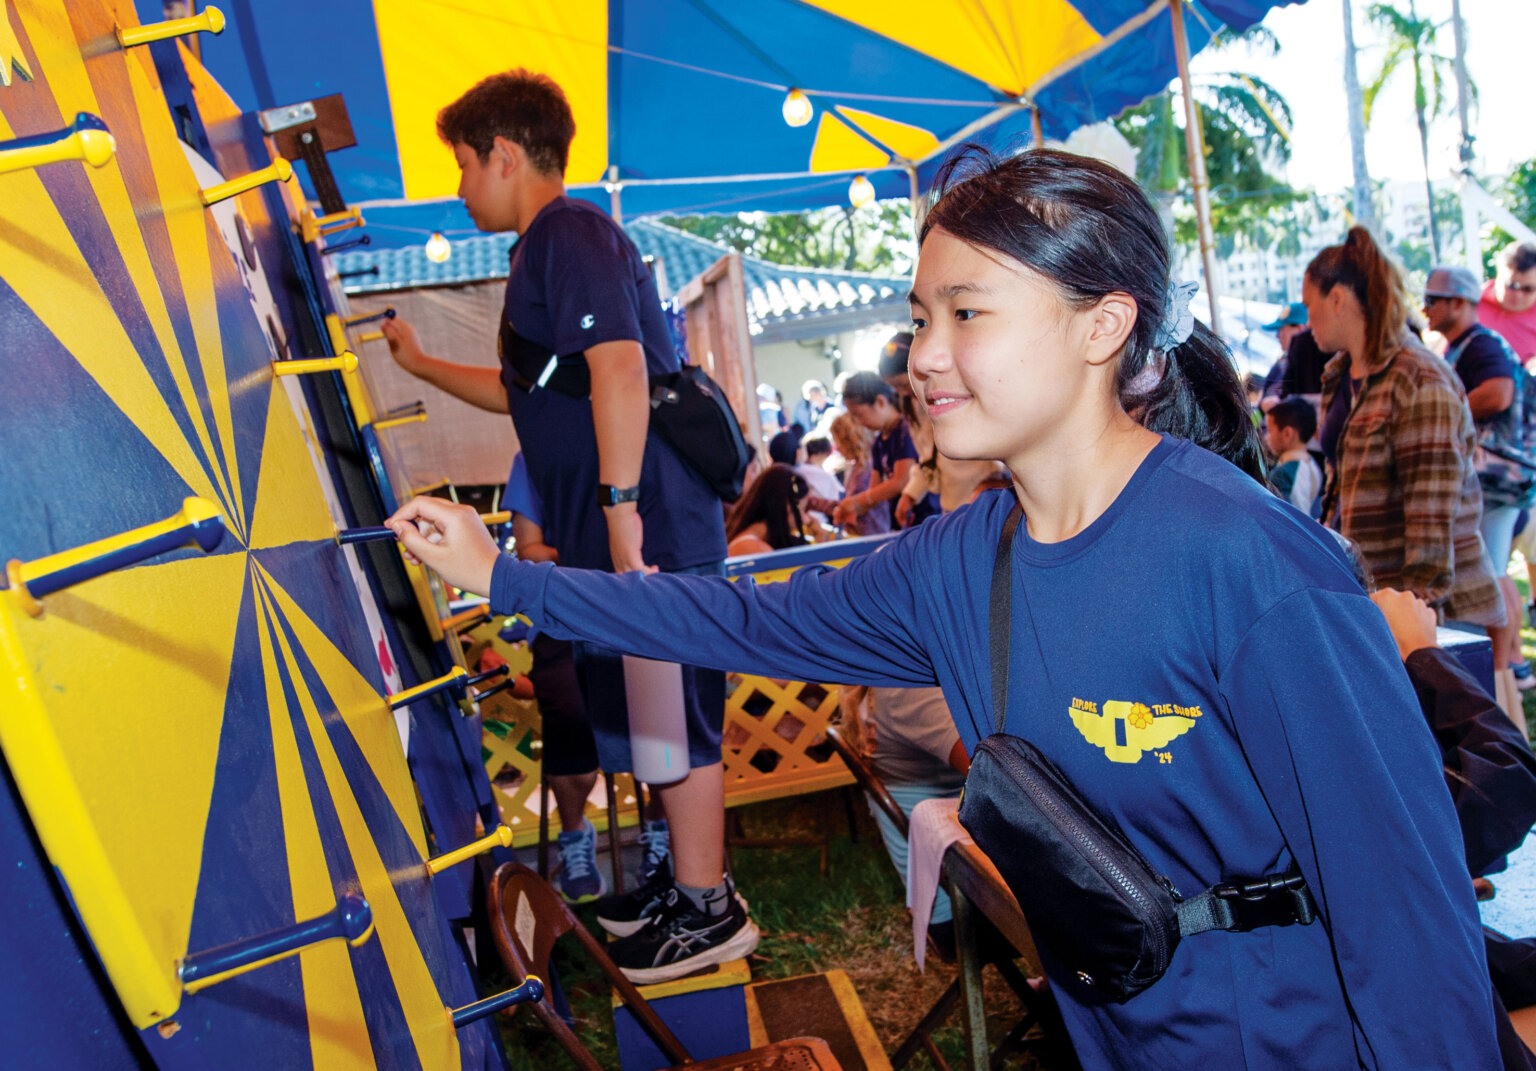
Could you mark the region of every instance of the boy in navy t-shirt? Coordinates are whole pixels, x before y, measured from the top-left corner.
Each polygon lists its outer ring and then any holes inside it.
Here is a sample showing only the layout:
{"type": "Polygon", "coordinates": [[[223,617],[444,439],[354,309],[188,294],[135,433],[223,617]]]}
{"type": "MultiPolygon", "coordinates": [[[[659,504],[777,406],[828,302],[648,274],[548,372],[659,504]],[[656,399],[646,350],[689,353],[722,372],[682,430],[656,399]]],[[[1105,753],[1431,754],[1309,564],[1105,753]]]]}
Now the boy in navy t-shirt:
{"type": "MultiPolygon", "coordinates": [[[[575,126],[561,87],[545,76],[516,70],[484,79],[438,115],[438,131],[461,169],[459,196],[479,229],[515,233],[499,340],[500,369],[456,364],[424,355],[409,324],[395,318],[384,330],[401,368],[480,408],[511,413],[533,487],[544,506],[544,535],[564,566],[618,571],[717,572],[726,552],[722,510],[707,482],[649,428],[649,376],[677,370],[678,364],[654,280],[624,229],[594,205],[565,196],[563,177],[575,126]]],[[[723,674],[684,666],[682,670],[690,772],[682,781],[656,787],[672,823],[674,868],[626,896],[605,898],[596,905],[600,923],[623,938],[609,948],[613,959],[633,981],[652,984],[746,954],[756,947],[758,932],[723,873],[723,775],[720,746],[724,700],[723,674]]],[[[577,644],[576,661],[603,768],[613,772],[631,769],[622,656],[595,645],[577,644]]]]}
{"type": "Polygon", "coordinates": [[[876,433],[870,448],[871,485],[867,490],[842,499],[834,514],[834,523],[841,525],[857,519],[861,535],[890,531],[892,503],[899,497],[918,458],[918,453],[892,388],[874,372],[852,373],[840,380],[838,385],[844,407],[853,418],[876,433]]]}

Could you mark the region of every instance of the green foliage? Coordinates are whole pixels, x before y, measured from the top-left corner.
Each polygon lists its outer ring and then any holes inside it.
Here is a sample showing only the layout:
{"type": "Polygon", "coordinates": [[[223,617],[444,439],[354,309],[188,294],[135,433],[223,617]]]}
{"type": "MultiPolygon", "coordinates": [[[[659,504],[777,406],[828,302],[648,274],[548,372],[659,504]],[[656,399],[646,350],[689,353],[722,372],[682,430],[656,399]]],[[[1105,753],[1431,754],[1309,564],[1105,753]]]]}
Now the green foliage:
{"type": "MultiPolygon", "coordinates": [[[[1487,184],[1492,192],[1516,218],[1530,226],[1536,227],[1536,158],[1517,166],[1501,183],[1487,184]]],[[[1497,226],[1482,236],[1481,246],[1485,278],[1492,278],[1497,270],[1496,259],[1499,252],[1513,240],[1513,236],[1497,226]]]]}
{"type": "Polygon", "coordinates": [[[905,198],[875,202],[857,209],[850,206],[781,214],[753,213],[663,218],[661,222],[769,262],[791,266],[857,271],[899,276],[910,273],[916,254],[910,203],[905,198]]]}
{"type": "MultiPolygon", "coordinates": [[[[1195,85],[1212,203],[1212,226],[1219,256],[1229,256],[1238,246],[1264,247],[1285,241],[1299,248],[1296,206],[1307,198],[1271,172],[1289,159],[1290,107],[1281,94],[1263,80],[1238,73],[1226,73],[1195,85]]],[[[1192,204],[1173,208],[1179,190],[1187,188],[1188,175],[1181,107],[1176,109],[1172,92],[1166,91],[1121,114],[1115,121],[1119,130],[1138,151],[1137,180],[1172,212],[1174,241],[1194,245],[1197,240],[1192,204]]]]}

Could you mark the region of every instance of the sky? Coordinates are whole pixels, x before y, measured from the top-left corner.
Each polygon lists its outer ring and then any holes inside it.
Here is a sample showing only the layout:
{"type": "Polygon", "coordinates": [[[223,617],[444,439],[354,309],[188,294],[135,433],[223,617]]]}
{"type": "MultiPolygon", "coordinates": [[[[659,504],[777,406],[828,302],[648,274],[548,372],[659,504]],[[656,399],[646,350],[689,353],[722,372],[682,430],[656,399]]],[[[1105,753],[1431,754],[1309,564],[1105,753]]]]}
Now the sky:
{"type": "MultiPolygon", "coordinates": [[[[1276,88],[1291,106],[1294,126],[1288,176],[1293,186],[1326,192],[1343,190],[1353,184],[1343,86],[1343,29],[1341,0],[1311,0],[1301,5],[1274,9],[1264,20],[1282,45],[1278,56],[1258,55],[1241,46],[1196,55],[1191,68],[1197,83],[1202,72],[1239,71],[1262,78],[1276,88]]],[[[1468,73],[1478,89],[1480,102],[1470,113],[1479,173],[1505,172],[1514,164],[1536,157],[1536,82],[1527,73],[1536,65],[1536,3],[1531,0],[1461,0],[1468,73]]],[[[1378,100],[1366,138],[1367,164],[1373,179],[1423,181],[1410,71],[1406,68],[1395,76],[1378,100]]],[[[1457,165],[1458,126],[1453,81],[1447,84],[1447,115],[1430,125],[1430,169],[1435,180],[1448,179],[1457,165]]],[[[1367,0],[1353,0],[1358,70],[1362,86],[1369,83],[1381,64],[1383,34],[1366,22],[1367,0]]],[[[1414,0],[1420,15],[1449,20],[1452,0],[1414,0]]],[[[1447,22],[1436,44],[1446,56],[1454,54],[1452,30],[1447,22]]]]}

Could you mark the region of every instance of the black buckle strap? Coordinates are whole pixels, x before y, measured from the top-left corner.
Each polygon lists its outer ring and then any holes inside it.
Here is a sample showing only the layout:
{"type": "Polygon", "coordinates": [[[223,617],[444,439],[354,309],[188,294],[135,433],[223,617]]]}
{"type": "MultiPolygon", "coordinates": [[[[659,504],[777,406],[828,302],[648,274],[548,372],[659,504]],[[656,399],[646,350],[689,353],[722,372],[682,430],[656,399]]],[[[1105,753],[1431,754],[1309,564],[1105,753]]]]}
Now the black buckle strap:
{"type": "Polygon", "coordinates": [[[1200,895],[1177,905],[1181,937],[1217,929],[1244,932],[1267,926],[1308,925],[1316,919],[1315,904],[1301,874],[1293,871],[1246,881],[1219,883],[1200,895]]]}

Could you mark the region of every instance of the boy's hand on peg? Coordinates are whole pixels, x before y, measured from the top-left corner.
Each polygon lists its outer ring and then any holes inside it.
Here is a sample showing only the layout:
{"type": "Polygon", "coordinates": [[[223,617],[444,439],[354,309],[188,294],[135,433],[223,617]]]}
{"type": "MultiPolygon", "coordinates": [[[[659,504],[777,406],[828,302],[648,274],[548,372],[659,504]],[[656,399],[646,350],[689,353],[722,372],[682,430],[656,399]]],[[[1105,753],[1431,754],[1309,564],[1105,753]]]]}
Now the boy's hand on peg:
{"type": "Polygon", "coordinates": [[[383,319],[380,328],[388,344],[392,357],[403,370],[414,375],[424,354],[420,346],[416,333],[410,323],[398,317],[383,319]]]}
{"type": "Polygon", "coordinates": [[[475,508],[425,496],[418,496],[385,521],[404,547],[409,559],[432,568],[450,585],[475,594],[488,596],[493,568],[501,553],[475,508]]]}

